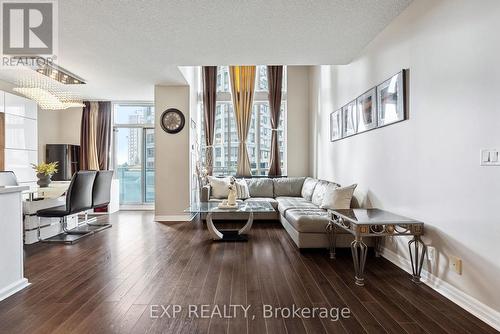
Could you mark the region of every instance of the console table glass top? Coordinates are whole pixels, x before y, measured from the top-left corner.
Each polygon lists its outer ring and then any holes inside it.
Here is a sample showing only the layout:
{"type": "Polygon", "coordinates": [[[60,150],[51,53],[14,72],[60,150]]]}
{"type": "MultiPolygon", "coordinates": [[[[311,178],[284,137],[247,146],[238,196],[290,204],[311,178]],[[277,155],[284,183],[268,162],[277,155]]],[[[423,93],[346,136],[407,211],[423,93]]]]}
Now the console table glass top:
{"type": "Polygon", "coordinates": [[[238,206],[233,208],[226,208],[222,209],[217,206],[221,203],[220,202],[211,201],[213,202],[205,202],[193,203],[190,207],[185,210],[185,212],[196,213],[221,213],[228,212],[226,213],[247,212],[262,213],[275,211],[271,204],[266,201],[256,201],[242,202],[238,202],[238,206]]]}
{"type": "Polygon", "coordinates": [[[378,209],[336,209],[338,210],[333,210],[337,215],[354,223],[359,225],[368,224],[410,224],[421,223],[421,222],[408,218],[394,214],[390,212],[378,209]]]}

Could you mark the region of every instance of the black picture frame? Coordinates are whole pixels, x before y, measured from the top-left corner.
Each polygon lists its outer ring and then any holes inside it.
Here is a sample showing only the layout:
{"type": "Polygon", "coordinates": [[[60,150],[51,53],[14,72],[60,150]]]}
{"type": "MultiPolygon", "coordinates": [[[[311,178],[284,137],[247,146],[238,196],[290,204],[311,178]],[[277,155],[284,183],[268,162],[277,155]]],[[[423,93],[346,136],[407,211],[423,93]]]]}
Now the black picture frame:
{"type": "Polygon", "coordinates": [[[407,70],[402,70],[380,84],[376,87],[377,95],[377,120],[379,128],[400,122],[408,119],[407,107],[406,80],[407,70]]]}

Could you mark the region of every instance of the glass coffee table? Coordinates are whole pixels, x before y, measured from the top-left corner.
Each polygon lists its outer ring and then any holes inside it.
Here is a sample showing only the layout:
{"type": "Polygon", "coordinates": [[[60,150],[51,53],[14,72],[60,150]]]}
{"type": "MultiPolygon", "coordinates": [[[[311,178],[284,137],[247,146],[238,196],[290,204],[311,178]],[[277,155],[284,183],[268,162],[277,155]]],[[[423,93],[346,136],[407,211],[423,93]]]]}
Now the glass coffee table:
{"type": "MultiPolygon", "coordinates": [[[[185,212],[194,213],[206,213],[207,228],[211,238],[215,241],[244,241],[248,240],[247,234],[250,230],[253,223],[254,213],[265,213],[274,212],[275,210],[269,202],[261,201],[254,201],[250,202],[239,202],[237,206],[233,208],[218,208],[219,202],[203,202],[195,203],[185,210],[185,212]],[[220,216],[224,215],[230,217],[242,213],[248,213],[248,219],[245,225],[240,229],[222,229],[218,230],[214,225],[213,220],[213,215],[220,216]]],[[[226,220],[228,217],[224,217],[226,220]]]]}

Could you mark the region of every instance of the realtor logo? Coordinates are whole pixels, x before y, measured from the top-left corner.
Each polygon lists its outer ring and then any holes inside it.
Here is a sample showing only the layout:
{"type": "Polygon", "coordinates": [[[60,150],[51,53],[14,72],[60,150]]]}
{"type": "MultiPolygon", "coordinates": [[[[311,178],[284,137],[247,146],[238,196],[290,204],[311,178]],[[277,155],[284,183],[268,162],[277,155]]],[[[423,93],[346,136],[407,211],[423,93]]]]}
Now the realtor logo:
{"type": "Polygon", "coordinates": [[[2,1],[2,40],[3,54],[7,56],[23,56],[50,55],[54,54],[55,3],[53,1],[21,2],[2,1]]]}

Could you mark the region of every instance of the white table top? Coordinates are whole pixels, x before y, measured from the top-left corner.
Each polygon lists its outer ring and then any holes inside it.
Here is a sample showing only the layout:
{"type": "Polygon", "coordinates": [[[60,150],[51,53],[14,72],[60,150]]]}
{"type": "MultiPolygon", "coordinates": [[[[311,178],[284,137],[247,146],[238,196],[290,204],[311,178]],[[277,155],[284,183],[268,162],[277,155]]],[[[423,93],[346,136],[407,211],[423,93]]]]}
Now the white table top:
{"type": "Polygon", "coordinates": [[[51,183],[48,187],[43,187],[35,186],[31,187],[26,191],[22,192],[25,194],[35,194],[39,197],[48,198],[56,198],[61,196],[65,193],[69,186],[70,181],[56,181],[51,183]]]}
{"type": "Polygon", "coordinates": [[[29,187],[27,186],[0,186],[0,194],[4,194],[17,192],[21,192],[29,189],[29,187]]]}

